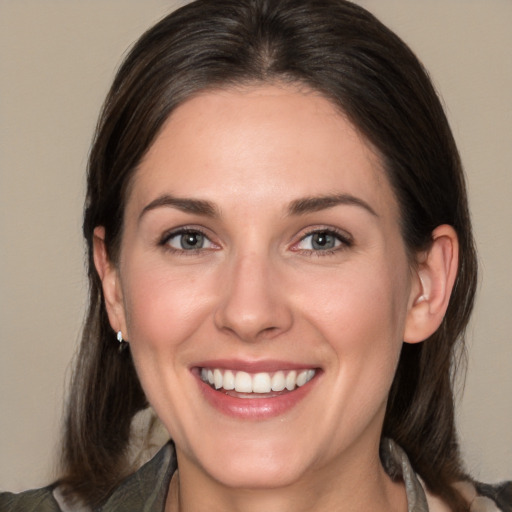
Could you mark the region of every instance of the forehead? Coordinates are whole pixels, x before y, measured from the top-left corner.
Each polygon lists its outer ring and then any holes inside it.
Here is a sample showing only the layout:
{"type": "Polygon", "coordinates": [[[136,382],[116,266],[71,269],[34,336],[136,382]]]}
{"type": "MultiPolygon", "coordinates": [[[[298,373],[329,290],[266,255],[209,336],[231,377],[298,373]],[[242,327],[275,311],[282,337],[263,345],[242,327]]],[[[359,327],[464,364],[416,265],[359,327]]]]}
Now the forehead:
{"type": "Polygon", "coordinates": [[[260,204],[270,200],[295,200],[295,196],[346,193],[361,195],[375,204],[396,209],[395,199],[379,158],[370,145],[332,102],[316,92],[298,87],[269,85],[203,92],[183,103],[172,113],[139,166],[132,185],[133,199],[142,204],[153,199],[155,194],[191,195],[214,201],[247,201],[260,204]]]}

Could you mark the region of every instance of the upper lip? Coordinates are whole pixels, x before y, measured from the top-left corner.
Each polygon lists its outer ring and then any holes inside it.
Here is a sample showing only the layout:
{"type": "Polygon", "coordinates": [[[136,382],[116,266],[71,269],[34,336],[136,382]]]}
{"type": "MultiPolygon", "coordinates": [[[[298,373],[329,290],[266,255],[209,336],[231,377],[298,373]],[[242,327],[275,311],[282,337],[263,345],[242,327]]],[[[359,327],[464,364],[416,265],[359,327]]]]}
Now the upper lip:
{"type": "Polygon", "coordinates": [[[207,360],[199,362],[193,365],[193,367],[200,368],[214,368],[230,370],[243,371],[248,373],[271,372],[275,372],[281,370],[292,370],[313,369],[318,368],[318,365],[313,363],[300,363],[273,359],[259,360],[224,359],[223,359],[216,359],[212,360],[207,360]]]}

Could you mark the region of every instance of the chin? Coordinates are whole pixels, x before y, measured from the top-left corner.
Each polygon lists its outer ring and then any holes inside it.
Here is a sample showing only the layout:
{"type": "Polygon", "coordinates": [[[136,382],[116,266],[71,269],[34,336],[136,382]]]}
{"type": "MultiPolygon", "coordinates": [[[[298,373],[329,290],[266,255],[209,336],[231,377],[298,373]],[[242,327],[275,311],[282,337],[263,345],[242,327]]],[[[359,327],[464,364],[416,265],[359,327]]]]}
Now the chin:
{"type": "Polygon", "coordinates": [[[273,443],[261,436],[243,443],[238,440],[232,440],[226,439],[225,443],[219,441],[214,444],[204,448],[200,448],[195,452],[202,455],[195,461],[209,477],[227,487],[245,489],[275,488],[288,486],[299,480],[308,469],[307,456],[304,451],[295,448],[301,444],[280,439],[273,443]]]}
{"type": "Polygon", "coordinates": [[[231,461],[233,460],[223,461],[222,467],[211,468],[209,472],[213,478],[227,487],[242,489],[265,489],[280,488],[289,486],[300,480],[302,472],[300,467],[286,459],[278,461],[269,460],[267,459],[260,463],[256,461],[239,460],[231,461]]]}

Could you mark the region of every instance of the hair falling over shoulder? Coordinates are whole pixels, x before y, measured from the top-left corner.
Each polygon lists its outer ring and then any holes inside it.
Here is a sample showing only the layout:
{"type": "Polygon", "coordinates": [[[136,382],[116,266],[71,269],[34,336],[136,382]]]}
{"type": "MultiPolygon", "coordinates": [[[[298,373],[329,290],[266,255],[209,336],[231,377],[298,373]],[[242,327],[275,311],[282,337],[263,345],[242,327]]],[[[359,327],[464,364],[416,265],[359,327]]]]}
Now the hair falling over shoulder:
{"type": "Polygon", "coordinates": [[[59,482],[69,497],[97,507],[132,469],[126,458],[132,417],[147,405],[128,349],[121,353],[107,318],[100,280],[95,269],[92,250],[94,227],[104,226],[107,252],[112,263],[118,261],[126,197],[138,165],[171,112],[186,99],[203,90],[252,83],[294,82],[316,90],[334,103],[379,153],[401,208],[401,233],[411,254],[429,247],[432,231],[441,224],[451,224],[457,232],[460,246],[459,271],[446,317],[438,331],[422,344],[404,345],[388,403],[383,433],[402,446],[429,489],[447,502],[455,512],[466,510],[465,502],[451,484],[466,477],[460,458],[454,420],[453,379],[463,353],[463,336],[473,305],[477,268],[462,167],[458,152],[440,101],[421,63],[399,38],[363,8],[343,0],[199,0],[185,6],[163,19],[141,37],[121,65],[103,107],[89,159],[83,231],[88,250],[89,306],[69,398],[64,438],[63,473],[59,482]]]}

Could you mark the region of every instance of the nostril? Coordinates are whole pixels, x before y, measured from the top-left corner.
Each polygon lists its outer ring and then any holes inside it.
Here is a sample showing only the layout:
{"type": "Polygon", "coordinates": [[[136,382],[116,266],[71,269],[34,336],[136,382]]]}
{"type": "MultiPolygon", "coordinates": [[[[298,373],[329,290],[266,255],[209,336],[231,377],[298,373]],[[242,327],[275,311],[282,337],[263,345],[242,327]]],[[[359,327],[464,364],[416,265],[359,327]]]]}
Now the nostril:
{"type": "Polygon", "coordinates": [[[254,342],[266,339],[270,339],[289,329],[291,323],[289,319],[292,315],[281,313],[278,314],[278,310],[275,308],[266,312],[262,312],[258,315],[238,314],[237,316],[234,311],[218,311],[216,315],[215,322],[218,329],[223,332],[236,337],[243,341],[250,342],[254,342]]]}

